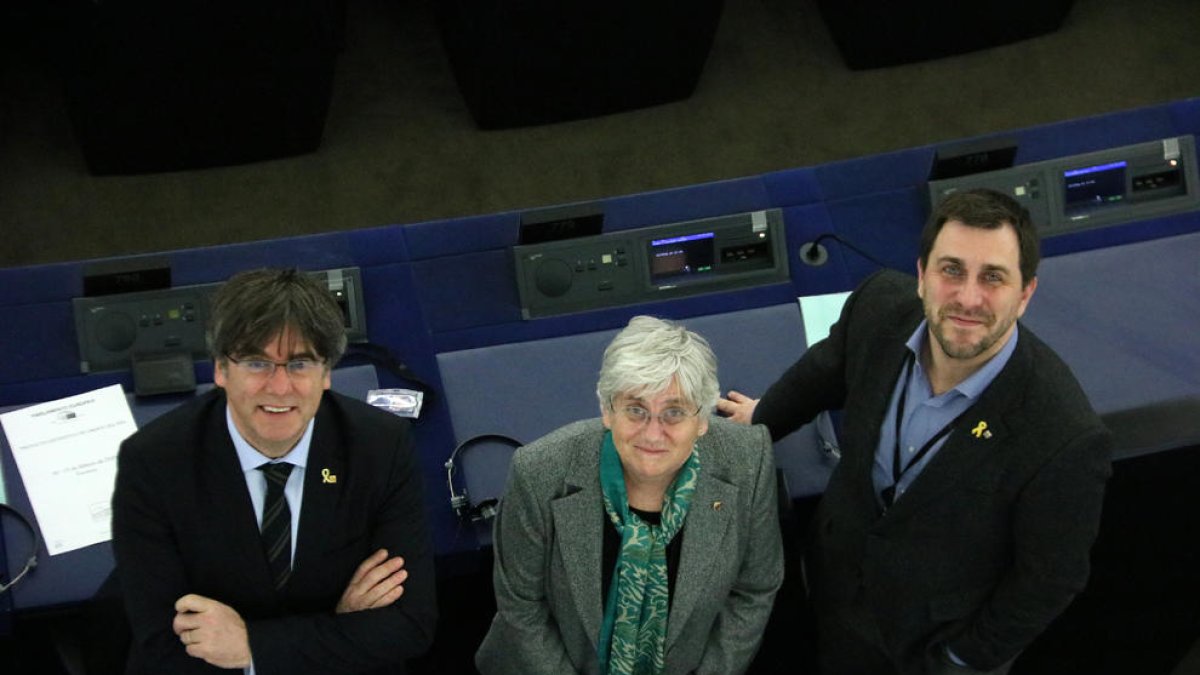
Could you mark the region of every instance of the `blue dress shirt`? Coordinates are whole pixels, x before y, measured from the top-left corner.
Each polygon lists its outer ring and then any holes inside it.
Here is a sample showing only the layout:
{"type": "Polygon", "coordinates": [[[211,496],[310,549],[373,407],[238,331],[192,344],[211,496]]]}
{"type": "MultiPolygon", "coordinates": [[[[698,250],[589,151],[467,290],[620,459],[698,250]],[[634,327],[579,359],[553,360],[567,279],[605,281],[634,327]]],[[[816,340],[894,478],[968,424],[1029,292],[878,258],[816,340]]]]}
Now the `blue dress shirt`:
{"type": "Polygon", "coordinates": [[[906,342],[914,360],[911,376],[906,379],[903,371],[898,379],[890,401],[888,411],[882,423],[872,474],[876,497],[882,507],[881,491],[893,484],[893,466],[896,438],[896,417],[901,392],[907,387],[900,438],[902,477],[896,485],[895,500],[899,500],[941,448],[948,436],[938,440],[921,459],[909,467],[908,464],[924,444],[944,427],[973,405],[1004,367],[1014,351],[1018,340],[1019,326],[1001,350],[978,370],[950,390],[934,397],[927,372],[922,365],[920,356],[929,338],[927,319],[923,320],[906,342]]]}
{"type": "Polygon", "coordinates": [[[226,415],[228,429],[237,453],[255,513],[257,526],[261,529],[267,485],[265,475],[258,468],[268,463],[285,461],[294,465],[283,490],[291,513],[291,558],[293,562],[297,543],[306,464],[315,421],[310,420],[304,433],[294,447],[283,457],[273,460],[266,457],[251,446],[242,436],[234,424],[230,411],[227,406],[226,415]]]}

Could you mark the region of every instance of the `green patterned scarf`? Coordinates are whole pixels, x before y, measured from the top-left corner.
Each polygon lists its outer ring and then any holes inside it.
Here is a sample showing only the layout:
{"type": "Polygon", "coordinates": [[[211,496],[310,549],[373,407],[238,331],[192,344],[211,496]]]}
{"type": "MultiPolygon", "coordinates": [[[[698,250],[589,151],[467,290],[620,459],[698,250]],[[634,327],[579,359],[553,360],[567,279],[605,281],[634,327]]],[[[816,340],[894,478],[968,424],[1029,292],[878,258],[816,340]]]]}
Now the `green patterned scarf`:
{"type": "Polygon", "coordinates": [[[600,459],[600,475],[605,512],[621,534],[621,545],[606,603],[598,648],[600,672],[606,675],[655,675],[663,672],[669,595],[666,547],[682,527],[695,490],[700,468],[699,455],[694,449],[665,494],[660,525],[651,525],[630,512],[622,467],[609,431],[603,438],[600,459]]]}

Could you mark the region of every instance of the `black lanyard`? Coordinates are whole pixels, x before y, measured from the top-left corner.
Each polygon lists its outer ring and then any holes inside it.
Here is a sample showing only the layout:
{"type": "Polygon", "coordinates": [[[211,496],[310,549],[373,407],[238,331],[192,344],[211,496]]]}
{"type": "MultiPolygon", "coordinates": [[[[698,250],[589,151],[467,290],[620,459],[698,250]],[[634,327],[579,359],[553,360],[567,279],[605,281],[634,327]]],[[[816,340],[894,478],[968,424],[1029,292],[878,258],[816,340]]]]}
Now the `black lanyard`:
{"type": "Polygon", "coordinates": [[[935,445],[952,431],[961,417],[967,412],[965,411],[949,422],[930,438],[926,442],[906,465],[902,467],[901,452],[901,433],[907,396],[907,390],[911,384],[911,379],[915,362],[915,356],[910,352],[906,360],[905,375],[896,410],[894,449],[892,470],[893,484],[881,490],[881,497],[886,508],[891,506],[895,499],[896,488],[905,473],[924,458],[935,445]]]}

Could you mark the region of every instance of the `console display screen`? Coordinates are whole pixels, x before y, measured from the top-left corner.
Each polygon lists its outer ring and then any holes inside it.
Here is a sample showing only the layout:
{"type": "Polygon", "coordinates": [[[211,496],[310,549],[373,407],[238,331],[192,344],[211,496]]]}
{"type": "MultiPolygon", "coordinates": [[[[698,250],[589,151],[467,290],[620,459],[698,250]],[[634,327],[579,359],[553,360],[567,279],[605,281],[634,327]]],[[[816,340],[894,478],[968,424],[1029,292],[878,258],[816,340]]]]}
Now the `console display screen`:
{"type": "Polygon", "coordinates": [[[649,247],[650,271],[651,281],[656,284],[664,280],[681,276],[688,276],[712,271],[715,260],[715,236],[713,231],[654,240],[651,240],[649,247]]]}
{"type": "Polygon", "coordinates": [[[1071,214],[1119,203],[1125,198],[1126,172],[1127,163],[1122,161],[1069,170],[1063,173],[1064,183],[1064,202],[1067,213],[1071,214]]]}

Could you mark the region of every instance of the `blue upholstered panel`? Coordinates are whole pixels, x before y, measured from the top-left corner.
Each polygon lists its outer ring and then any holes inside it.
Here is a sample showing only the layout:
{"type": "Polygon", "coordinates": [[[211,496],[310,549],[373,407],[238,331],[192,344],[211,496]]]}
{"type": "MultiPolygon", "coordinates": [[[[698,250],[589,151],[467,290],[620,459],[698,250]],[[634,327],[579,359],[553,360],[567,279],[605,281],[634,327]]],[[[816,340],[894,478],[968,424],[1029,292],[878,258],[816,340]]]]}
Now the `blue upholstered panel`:
{"type": "Polygon", "coordinates": [[[605,199],[602,203],[605,216],[605,232],[663,224],[764,209],[770,206],[765,185],[758,177],[736,179],[605,199]]]}
{"type": "Polygon", "coordinates": [[[1039,285],[1023,321],[1068,362],[1098,412],[1108,413],[1200,394],[1200,232],[1046,259],[1039,270],[1039,285]]]}
{"type": "Polygon", "coordinates": [[[13,307],[25,306],[48,302],[53,302],[80,295],[82,291],[81,263],[71,262],[37,266],[19,267],[0,269],[0,309],[6,313],[14,311],[13,307]]]}
{"type": "Polygon", "coordinates": [[[505,249],[517,244],[519,233],[520,215],[517,211],[476,217],[414,224],[404,227],[404,234],[412,260],[427,260],[496,249],[505,249]]]}
{"type": "MultiPolygon", "coordinates": [[[[887,192],[829,203],[828,207],[836,233],[890,267],[915,274],[915,263],[918,252],[918,237],[928,213],[923,194],[915,188],[903,188],[887,192]]],[[[828,242],[828,248],[840,248],[847,275],[854,284],[879,269],[878,265],[854,251],[846,249],[836,242],[828,242]]]]}
{"type": "Polygon", "coordinates": [[[1167,106],[1155,106],[1066,121],[997,135],[1016,139],[1019,143],[1016,164],[1024,164],[1077,154],[1118,147],[1189,133],[1175,126],[1171,112],[1167,106]]]}
{"type": "Polygon", "coordinates": [[[398,225],[372,227],[347,233],[349,250],[355,265],[364,268],[372,266],[406,261],[410,259],[408,243],[404,233],[406,228],[398,225]]]}
{"type": "Polygon", "coordinates": [[[188,249],[170,254],[173,285],[178,286],[221,282],[240,271],[264,267],[295,267],[312,270],[346,267],[356,265],[351,239],[345,232],[332,233],[226,245],[220,247],[188,249]]]}
{"type": "Polygon", "coordinates": [[[36,381],[79,374],[80,361],[70,300],[3,307],[4,318],[0,318],[0,345],[4,346],[5,356],[0,362],[0,383],[36,381]]]}
{"type": "Polygon", "coordinates": [[[1175,129],[1175,134],[1179,135],[1186,134],[1200,134],[1200,97],[1169,103],[1164,106],[1169,112],[1171,128],[1175,129]]]}
{"type": "Polygon", "coordinates": [[[763,176],[763,182],[768,194],[768,202],[771,207],[777,207],[796,206],[822,201],[822,194],[816,170],[811,168],[804,168],[772,172],[763,176]]]}
{"type": "Polygon", "coordinates": [[[442,258],[423,260],[413,264],[419,299],[431,332],[437,333],[479,326],[486,326],[519,321],[521,316],[512,253],[507,249],[496,249],[442,258]]]}
{"type": "Polygon", "coordinates": [[[821,187],[822,197],[827,201],[836,201],[864,195],[916,187],[927,181],[934,153],[932,146],[852,159],[819,166],[815,168],[817,179],[821,187]]]}

